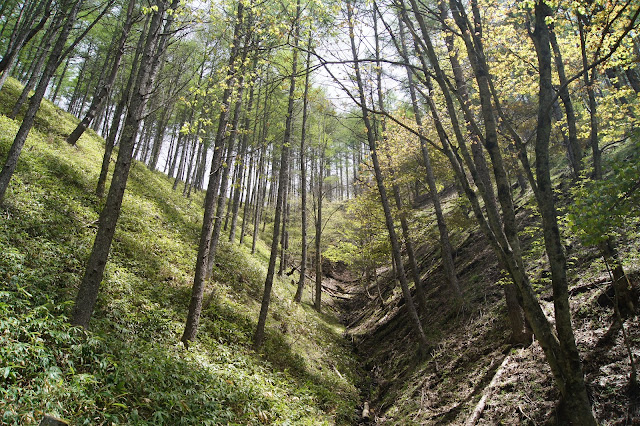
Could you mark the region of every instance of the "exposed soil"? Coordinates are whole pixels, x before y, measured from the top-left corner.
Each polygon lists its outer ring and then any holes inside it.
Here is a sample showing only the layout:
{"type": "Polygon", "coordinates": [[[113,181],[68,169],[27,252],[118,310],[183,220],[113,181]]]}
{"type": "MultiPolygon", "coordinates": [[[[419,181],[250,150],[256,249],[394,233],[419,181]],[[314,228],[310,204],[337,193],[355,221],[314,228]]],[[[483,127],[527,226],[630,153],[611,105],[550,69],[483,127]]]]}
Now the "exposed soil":
{"type": "MultiPolygon", "coordinates": [[[[391,278],[391,270],[378,270],[380,291],[384,304],[379,298],[376,283],[363,283],[359,273],[348,271],[344,265],[327,264],[325,285],[354,345],[354,350],[369,375],[362,385],[362,399],[370,404],[371,424],[425,424],[430,425],[465,424],[484,395],[484,406],[474,424],[565,424],[559,414],[559,395],[541,349],[536,341],[527,348],[510,346],[502,288],[498,282],[503,276],[492,253],[482,235],[476,232],[459,239],[455,261],[465,300],[464,307],[454,305],[439,264],[437,250],[424,245],[419,251],[424,286],[428,296],[428,314],[422,313],[423,326],[434,349],[425,357],[420,355],[399,289],[391,278]]],[[[601,424],[619,425],[640,424],[640,393],[629,388],[630,362],[620,323],[615,324],[612,306],[602,302],[611,282],[592,250],[573,254],[575,265],[572,270],[571,299],[576,338],[584,360],[585,374],[595,414],[601,424]]],[[[543,307],[549,318],[553,318],[553,305],[543,260],[531,261],[531,275],[537,284],[543,307]]],[[[636,362],[640,355],[640,332],[636,315],[624,321],[624,329],[636,362]]],[[[524,224],[534,220],[522,209],[519,218],[524,224]]],[[[534,243],[535,235],[523,241],[527,250],[534,243]]],[[[638,273],[630,277],[638,285],[638,273]]]]}

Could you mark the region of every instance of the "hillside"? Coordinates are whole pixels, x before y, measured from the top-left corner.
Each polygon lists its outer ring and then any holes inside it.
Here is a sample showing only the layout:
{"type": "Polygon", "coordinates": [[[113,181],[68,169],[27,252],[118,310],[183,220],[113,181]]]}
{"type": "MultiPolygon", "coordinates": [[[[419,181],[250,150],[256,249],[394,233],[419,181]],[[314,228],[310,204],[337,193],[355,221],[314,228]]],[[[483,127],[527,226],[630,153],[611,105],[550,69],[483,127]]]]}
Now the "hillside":
{"type": "MultiPolygon", "coordinates": [[[[378,424],[410,424],[443,425],[456,424],[539,424],[568,425],[559,408],[560,396],[538,341],[526,347],[511,344],[502,284],[506,278],[485,238],[474,225],[453,235],[456,266],[464,295],[464,307],[455,307],[445,279],[437,248],[435,223],[429,231],[434,238],[419,247],[419,263],[422,279],[428,294],[428,314],[422,317],[431,347],[429,355],[423,359],[417,351],[419,343],[407,318],[405,303],[389,268],[381,268],[378,282],[383,302],[377,296],[376,283],[369,283],[366,290],[352,275],[340,276],[337,285],[346,297],[342,302],[347,330],[370,378],[362,393],[370,401],[378,424]]],[[[636,364],[640,353],[640,332],[637,315],[627,319],[622,330],[613,309],[614,299],[608,268],[596,249],[584,248],[575,237],[567,241],[571,258],[570,281],[570,297],[577,342],[585,364],[585,374],[596,419],[603,425],[630,425],[640,423],[640,389],[630,384],[631,370],[629,351],[636,364]]],[[[529,192],[516,198],[518,218],[527,236],[525,243],[526,259],[536,280],[536,288],[547,316],[553,318],[551,286],[542,237],[536,230],[539,217],[531,207],[529,192]]],[[[633,285],[640,285],[640,237],[632,219],[621,243],[621,254],[633,285]]],[[[448,203],[453,208],[455,197],[449,196],[448,203]]]]}
{"type": "MultiPolygon", "coordinates": [[[[78,424],[352,424],[368,421],[360,418],[363,401],[371,406],[370,422],[378,424],[463,424],[475,415],[474,424],[564,424],[556,407],[559,397],[538,343],[525,347],[510,345],[501,282],[505,277],[479,231],[467,221],[454,236],[455,261],[464,295],[464,306],[451,306],[437,250],[429,239],[418,247],[419,263],[428,294],[428,317],[421,318],[432,346],[425,358],[417,352],[417,340],[406,318],[406,307],[388,268],[379,268],[380,301],[375,283],[364,284],[341,261],[325,263],[326,304],[324,314],[317,314],[306,298],[301,306],[291,302],[295,288],[286,276],[277,281],[264,349],[257,353],[250,349],[269,252],[262,241],[253,257],[248,246],[223,242],[196,344],[187,351],[179,342],[192,281],[192,269],[202,213],[202,192],[188,199],[171,189],[172,181],[135,163],[95,317],[89,332],[68,326],[68,316],[95,230],[100,202],[93,194],[104,141],[91,131],[73,148],[60,136],[71,129],[76,119],[45,102],[23,155],[2,212],[0,274],[2,278],[0,332],[1,411],[3,424],[36,424],[45,412],[78,424]]],[[[639,393],[628,386],[629,358],[622,331],[614,322],[607,269],[597,252],[572,241],[571,298],[577,335],[596,418],[603,424],[634,424],[640,420],[639,393]]],[[[525,250],[545,309],[550,316],[552,307],[541,237],[535,233],[537,218],[527,193],[517,198],[519,220],[528,231],[525,250]]],[[[629,231],[621,251],[632,280],[638,285],[638,233],[629,231]]],[[[0,156],[6,152],[19,123],[0,114],[0,156]]],[[[640,352],[640,333],[635,316],[624,323],[627,342],[636,359],[640,352]]],[[[20,88],[12,79],[0,94],[0,104],[6,109],[20,88]]],[[[449,215],[456,214],[455,195],[448,194],[449,215]]],[[[427,229],[424,234],[435,236],[435,229],[427,229]]]]}
{"type": "MultiPolygon", "coordinates": [[[[211,285],[206,290],[209,301],[196,342],[187,352],[179,341],[186,316],[202,212],[202,192],[188,198],[171,189],[172,181],[140,164],[134,164],[94,320],[89,331],[68,326],[68,318],[95,231],[101,201],[93,195],[102,157],[102,139],[89,130],[75,147],[69,146],[61,135],[72,130],[76,119],[45,101],[26,145],[1,212],[0,241],[0,423],[20,425],[37,424],[45,412],[77,424],[352,424],[359,397],[356,385],[361,373],[342,334],[344,329],[331,313],[319,314],[306,302],[300,305],[291,302],[295,289],[287,279],[277,280],[264,349],[258,354],[251,349],[251,337],[256,325],[268,252],[261,241],[256,256],[250,256],[250,247],[223,242],[211,285]]],[[[5,156],[20,123],[3,116],[21,90],[15,80],[9,80],[0,94],[0,157],[5,156]]]]}

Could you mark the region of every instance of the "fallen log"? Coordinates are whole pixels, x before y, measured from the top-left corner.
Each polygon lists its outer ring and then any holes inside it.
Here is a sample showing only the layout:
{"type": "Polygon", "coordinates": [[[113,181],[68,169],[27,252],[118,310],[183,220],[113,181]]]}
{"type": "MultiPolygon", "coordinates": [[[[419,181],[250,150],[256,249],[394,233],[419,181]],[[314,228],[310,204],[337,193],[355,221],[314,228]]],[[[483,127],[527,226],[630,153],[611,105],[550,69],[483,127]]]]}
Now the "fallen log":
{"type": "Polygon", "coordinates": [[[488,386],[486,387],[480,400],[473,411],[464,424],[466,426],[475,426],[480,418],[483,412],[486,405],[487,400],[492,396],[495,387],[504,371],[506,364],[510,361],[510,356],[506,356],[497,370],[494,376],[488,386]]]}

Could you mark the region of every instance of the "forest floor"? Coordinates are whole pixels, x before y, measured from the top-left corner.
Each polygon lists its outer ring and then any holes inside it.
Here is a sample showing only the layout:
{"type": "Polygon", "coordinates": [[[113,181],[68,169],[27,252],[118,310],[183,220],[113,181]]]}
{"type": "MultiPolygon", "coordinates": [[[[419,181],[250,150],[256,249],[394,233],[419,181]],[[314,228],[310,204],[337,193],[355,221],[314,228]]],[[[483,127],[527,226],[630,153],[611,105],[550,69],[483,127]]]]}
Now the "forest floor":
{"type": "MultiPolygon", "coordinates": [[[[413,424],[436,425],[459,424],[564,424],[559,411],[559,395],[539,344],[534,341],[528,348],[510,345],[501,280],[505,278],[482,236],[477,231],[456,237],[456,264],[465,299],[464,307],[453,305],[437,260],[436,250],[422,247],[420,251],[422,276],[428,293],[428,313],[422,313],[422,321],[433,349],[426,358],[421,357],[407,317],[402,295],[389,270],[380,269],[378,282],[365,285],[341,265],[328,266],[326,285],[337,296],[334,301],[355,350],[369,376],[361,385],[361,397],[371,405],[371,424],[413,424]]],[[[637,316],[624,320],[624,334],[613,313],[611,295],[611,281],[602,261],[594,250],[581,250],[570,254],[572,265],[570,295],[576,339],[583,358],[585,375],[595,414],[601,425],[623,425],[640,424],[640,393],[629,385],[631,352],[636,363],[640,356],[640,329],[637,316]]],[[[525,244],[534,282],[544,310],[549,318],[553,318],[553,304],[539,236],[530,232],[525,244]]],[[[624,242],[627,269],[634,284],[639,286],[638,238],[632,233],[624,242]]],[[[519,219],[526,229],[537,220],[523,204],[519,210],[519,219]]]]}
{"type": "MultiPolygon", "coordinates": [[[[93,194],[101,160],[103,140],[89,131],[74,148],[65,143],[63,135],[74,127],[76,119],[45,102],[24,150],[0,215],[0,424],[36,424],[44,412],[66,418],[72,424],[352,424],[360,422],[364,402],[370,403],[370,424],[464,424],[485,397],[476,424],[563,424],[557,415],[558,394],[537,342],[525,348],[510,346],[501,284],[505,278],[486,242],[469,220],[453,236],[456,265],[464,296],[464,306],[453,304],[438,261],[437,243],[425,240],[418,250],[422,278],[428,297],[428,310],[421,315],[432,348],[426,358],[419,354],[401,294],[388,269],[378,269],[378,283],[360,283],[360,274],[335,263],[325,265],[326,308],[321,314],[312,309],[306,292],[303,304],[292,303],[295,286],[287,276],[276,280],[264,349],[258,353],[251,348],[269,250],[261,240],[254,256],[247,244],[221,243],[219,261],[206,294],[213,300],[204,311],[197,342],[188,352],[179,343],[191,289],[193,264],[202,215],[202,193],[187,200],[165,175],[134,164],[121,217],[90,332],[69,326],[68,317],[95,233],[101,201],[93,194]]],[[[598,422],[609,425],[640,424],[640,398],[627,386],[630,369],[628,348],[636,360],[640,357],[640,332],[637,315],[614,328],[607,269],[594,250],[576,248],[569,252],[571,299],[576,338],[584,360],[585,373],[598,422]]],[[[526,197],[520,197],[518,215],[531,276],[548,317],[552,318],[553,308],[542,240],[526,197]]],[[[640,238],[633,228],[619,240],[622,257],[634,283],[640,285],[640,238]]],[[[0,159],[5,157],[20,122],[0,115],[0,159]]],[[[5,112],[21,88],[10,79],[0,93],[0,112],[5,112]]],[[[566,247],[580,247],[573,240],[566,247]]]]}
{"type": "MultiPolygon", "coordinates": [[[[362,374],[344,337],[344,328],[331,313],[319,313],[310,305],[307,292],[301,305],[292,302],[296,287],[287,276],[275,278],[264,347],[256,352],[251,344],[260,308],[269,250],[260,238],[252,255],[250,237],[241,244],[221,238],[212,281],[206,284],[206,300],[196,341],[187,351],[180,342],[193,282],[193,269],[203,213],[203,192],[197,191],[189,198],[172,188],[173,181],[137,162],[133,164],[121,213],[97,305],[88,331],[70,325],[68,319],[94,238],[102,202],[94,194],[105,142],[92,131],[87,131],[74,148],[63,139],[76,125],[77,119],[44,100],[0,212],[0,425],[37,425],[45,413],[65,419],[70,425],[83,424],[189,425],[224,424],[251,425],[274,424],[317,425],[351,424],[357,420],[358,391],[355,384],[362,374]]],[[[10,78],[0,93],[0,159],[5,157],[21,122],[5,117],[22,87],[10,78]]]]}

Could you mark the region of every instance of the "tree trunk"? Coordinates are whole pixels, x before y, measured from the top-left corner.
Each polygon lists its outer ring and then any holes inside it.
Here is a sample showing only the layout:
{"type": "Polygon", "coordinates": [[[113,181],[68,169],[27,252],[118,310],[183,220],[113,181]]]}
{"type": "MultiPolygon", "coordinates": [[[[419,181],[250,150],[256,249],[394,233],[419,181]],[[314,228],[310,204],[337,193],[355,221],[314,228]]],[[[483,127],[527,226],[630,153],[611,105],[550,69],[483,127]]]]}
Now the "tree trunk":
{"type": "MultiPolygon", "coordinates": [[[[211,275],[219,239],[222,229],[222,221],[225,204],[227,200],[227,189],[229,182],[229,177],[233,162],[232,155],[236,143],[239,130],[239,123],[243,101],[244,79],[241,75],[238,81],[239,86],[235,108],[231,126],[231,136],[228,142],[225,164],[220,166],[224,169],[219,172],[222,174],[216,209],[216,217],[208,255],[208,259],[207,278],[211,275]]],[[[248,39],[241,59],[242,64],[246,58],[248,46],[248,39]]]]}
{"type": "Polygon", "coordinates": [[[80,137],[96,116],[97,112],[103,104],[108,98],[117,75],[118,70],[120,66],[121,60],[124,54],[126,41],[130,30],[133,24],[133,16],[135,0],[130,0],[120,37],[116,45],[117,46],[113,60],[111,69],[107,79],[99,90],[94,96],[91,104],[84,118],[78,124],[66,140],[70,145],[75,145],[80,137]]]}
{"type": "Polygon", "coordinates": [[[563,103],[565,109],[568,131],[568,142],[567,149],[568,157],[575,179],[579,177],[582,167],[581,161],[583,156],[582,149],[578,140],[575,110],[569,92],[563,58],[556,38],[555,31],[550,31],[550,40],[554,55],[556,70],[561,88],[559,95],[563,103]]]}
{"type": "Polygon", "coordinates": [[[581,54],[584,73],[583,75],[585,87],[587,91],[590,122],[590,143],[592,150],[592,157],[594,172],[594,179],[598,180],[602,179],[603,174],[602,170],[601,153],[599,146],[598,131],[597,106],[594,87],[596,82],[597,72],[596,67],[593,67],[590,74],[588,68],[588,62],[586,41],[586,37],[584,29],[584,22],[587,18],[578,13],[578,24],[580,39],[581,54]]]}
{"type": "Polygon", "coordinates": [[[218,170],[222,164],[223,150],[226,128],[228,123],[231,97],[236,77],[236,63],[238,59],[242,31],[244,30],[244,7],[241,1],[237,7],[237,12],[234,29],[233,41],[230,54],[227,74],[228,84],[223,93],[221,100],[223,107],[218,120],[218,126],[215,138],[213,158],[209,182],[205,198],[205,207],[197,257],[190,304],[184,331],[181,340],[187,349],[190,341],[194,340],[198,329],[202,305],[202,300],[208,268],[209,251],[212,234],[215,211],[215,204],[219,183],[220,174],[218,170]]]}
{"type": "Polygon", "coordinates": [[[111,157],[120,126],[122,115],[127,108],[132,94],[132,90],[138,70],[139,59],[142,54],[150,20],[150,15],[145,22],[144,27],[137,44],[131,71],[125,90],[121,93],[121,98],[115,110],[107,138],[105,142],[105,150],[103,157],[100,175],[96,187],[96,194],[99,198],[103,198],[106,184],[111,157]]]}
{"type": "MultiPolygon", "coordinates": [[[[51,0],[41,0],[25,3],[22,7],[13,32],[8,43],[7,50],[0,61],[0,91],[10,74],[22,49],[44,26],[51,14],[51,0]],[[35,22],[38,17],[40,17],[39,21],[35,22]]],[[[64,14],[63,10],[69,7],[73,7],[73,4],[69,2],[63,2],[58,6],[62,10],[58,13],[64,14]]],[[[82,0],[80,0],[76,3],[82,3],[82,0]]],[[[61,32],[65,31],[63,26],[61,32]]],[[[57,21],[58,25],[62,21],[57,21]]],[[[62,54],[62,50],[58,54],[62,54]]],[[[57,26],[52,24],[53,27],[57,26]]]]}
{"type": "Polygon", "coordinates": [[[552,100],[554,96],[551,72],[551,55],[549,30],[546,23],[546,18],[551,15],[551,9],[541,0],[535,5],[535,29],[532,35],[537,54],[540,85],[535,149],[536,155],[536,174],[539,191],[539,207],[542,217],[545,246],[551,270],[556,327],[561,353],[556,355],[560,360],[562,375],[557,381],[564,381],[564,387],[561,391],[564,400],[567,416],[574,425],[592,425],[596,424],[586,390],[580,357],[575,341],[571,320],[568,292],[566,259],[559,230],[549,167],[549,144],[552,124],[551,120],[552,100]]]}
{"type": "Polygon", "coordinates": [[[18,115],[22,107],[26,101],[29,95],[39,80],[42,74],[42,68],[43,68],[48,55],[51,44],[53,32],[57,29],[54,25],[50,25],[43,37],[40,44],[35,50],[39,52],[33,60],[33,67],[30,72],[30,76],[9,116],[10,118],[15,119],[18,115]]]}
{"type": "MultiPolygon", "coordinates": [[[[244,131],[242,138],[241,146],[236,161],[236,173],[239,177],[235,179],[239,181],[234,183],[236,186],[233,199],[231,211],[232,216],[229,237],[229,242],[234,242],[237,228],[237,221],[240,205],[241,196],[243,191],[244,170],[247,162],[245,158],[249,139],[249,125],[250,123],[249,114],[253,108],[254,98],[254,90],[255,86],[251,85],[244,123],[242,127],[244,131]]],[[[247,187],[250,179],[250,172],[247,178],[247,187]]]]}
{"type": "Polygon", "coordinates": [[[265,328],[275,270],[275,264],[277,259],[281,218],[282,214],[282,210],[285,205],[285,191],[288,180],[289,156],[293,119],[294,100],[298,59],[298,52],[300,25],[301,5],[301,0],[297,0],[294,35],[294,44],[292,54],[292,65],[288,98],[288,105],[285,126],[285,130],[281,153],[278,189],[274,219],[274,225],[270,256],[261,307],[256,330],[253,340],[253,345],[255,349],[259,349],[262,345],[264,341],[265,328]]]}
{"type": "MultiPolygon", "coordinates": [[[[429,152],[428,143],[423,134],[424,130],[422,119],[422,113],[419,107],[413,80],[413,73],[409,67],[407,67],[407,78],[413,110],[420,134],[420,144],[422,155],[426,170],[427,184],[434,208],[440,237],[441,255],[445,274],[456,299],[462,301],[462,296],[455,269],[453,258],[453,250],[450,242],[449,235],[437,188],[429,152]]],[[[404,29],[400,19],[400,35],[402,54],[405,58],[409,58],[404,37],[404,29]]]]}
{"type": "Polygon", "coordinates": [[[103,209],[100,216],[98,229],[90,257],[76,299],[71,320],[71,324],[87,328],[94,309],[116,226],[119,216],[132,160],[132,155],[136,136],[140,122],[143,116],[148,96],[154,83],[154,78],[159,65],[159,60],[165,45],[173,15],[169,16],[163,28],[162,22],[168,7],[175,8],[179,0],[173,0],[171,6],[162,0],[158,0],[156,4],[157,10],[152,17],[132,95],[131,103],[128,111],[110,189],[103,209]]]}
{"type": "Polygon", "coordinates": [[[347,3],[347,9],[351,50],[354,62],[355,75],[358,88],[360,105],[367,133],[367,139],[369,146],[377,186],[385,216],[385,223],[388,231],[392,249],[392,253],[397,265],[399,277],[406,306],[421,345],[419,350],[424,353],[428,352],[429,343],[424,332],[416,309],[408,287],[401,257],[401,251],[395,230],[385,186],[383,180],[376,149],[376,143],[366,104],[365,92],[360,71],[353,29],[354,27],[353,4],[348,0],[347,3]]]}
{"type": "Polygon", "coordinates": [[[319,160],[317,176],[317,197],[316,195],[317,208],[315,224],[315,294],[314,307],[319,313],[321,310],[322,278],[323,278],[322,263],[321,238],[322,236],[322,214],[323,200],[325,192],[324,184],[325,158],[325,153],[326,145],[323,145],[321,149],[321,154],[319,160]]]}
{"type": "Polygon", "coordinates": [[[47,61],[44,71],[37,86],[34,95],[30,98],[29,106],[26,112],[21,125],[15,137],[12,145],[8,153],[7,158],[0,174],[0,205],[3,203],[5,194],[12,176],[15,170],[22,149],[30,131],[34,124],[37,111],[38,111],[50,80],[56,70],[66,42],[74,23],[82,1],[72,2],[70,6],[66,3],[64,5],[70,7],[64,17],[60,11],[60,22],[64,18],[64,23],[47,61]]]}
{"type": "Polygon", "coordinates": [[[311,58],[310,58],[312,47],[312,37],[310,32],[309,40],[307,48],[305,83],[303,98],[303,113],[301,126],[300,147],[300,163],[301,179],[300,183],[301,199],[301,254],[300,273],[296,293],[294,296],[294,301],[300,303],[302,298],[305,281],[307,254],[307,181],[306,157],[305,155],[306,145],[306,125],[308,117],[308,100],[310,70],[311,58]]]}

